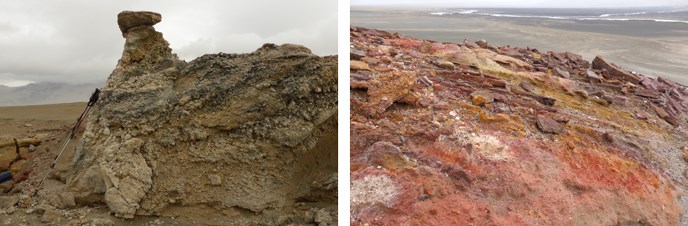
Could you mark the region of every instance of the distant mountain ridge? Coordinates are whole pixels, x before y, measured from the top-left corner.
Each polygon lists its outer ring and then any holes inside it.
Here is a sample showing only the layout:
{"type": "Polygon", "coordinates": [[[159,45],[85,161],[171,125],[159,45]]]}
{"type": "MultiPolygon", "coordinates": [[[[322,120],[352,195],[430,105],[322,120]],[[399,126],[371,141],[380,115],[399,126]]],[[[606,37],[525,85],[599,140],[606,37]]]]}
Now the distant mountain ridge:
{"type": "Polygon", "coordinates": [[[90,95],[94,90],[95,88],[102,87],[104,82],[81,84],[72,84],[49,82],[44,82],[40,83],[32,83],[25,86],[17,87],[8,87],[0,84],[0,106],[34,105],[41,104],[67,103],[70,102],[83,102],[88,101],[90,95]]]}

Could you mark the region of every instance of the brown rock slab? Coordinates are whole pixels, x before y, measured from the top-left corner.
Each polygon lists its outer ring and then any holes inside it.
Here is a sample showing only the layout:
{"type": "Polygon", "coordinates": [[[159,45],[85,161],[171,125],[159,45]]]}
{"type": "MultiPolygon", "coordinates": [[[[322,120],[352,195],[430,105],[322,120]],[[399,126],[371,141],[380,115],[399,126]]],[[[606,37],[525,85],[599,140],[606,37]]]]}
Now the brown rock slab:
{"type": "Polygon", "coordinates": [[[16,142],[15,142],[14,138],[10,137],[0,137],[0,148],[2,148],[10,146],[16,146],[16,142]]]}
{"type": "Polygon", "coordinates": [[[635,91],[635,94],[639,96],[651,98],[655,99],[659,99],[660,97],[659,93],[653,90],[647,89],[639,89],[635,91]]]}
{"type": "Polygon", "coordinates": [[[563,125],[555,120],[546,116],[542,115],[538,115],[536,118],[536,123],[539,129],[543,132],[548,133],[559,134],[563,132],[564,130],[564,125],[563,125]]]}
{"type": "Polygon", "coordinates": [[[17,150],[16,152],[16,147],[12,146],[8,146],[10,147],[6,147],[0,148],[0,172],[9,170],[11,163],[15,161],[18,157],[17,150]]]}
{"type": "Polygon", "coordinates": [[[609,63],[601,56],[596,56],[592,63],[592,68],[594,69],[603,70],[607,70],[610,76],[617,79],[630,82],[636,84],[640,83],[640,79],[636,76],[616,66],[609,63]]]}
{"type": "Polygon", "coordinates": [[[658,116],[658,117],[663,119],[669,123],[673,125],[678,125],[676,118],[672,117],[667,111],[653,104],[650,104],[651,108],[655,111],[658,116]]]}
{"type": "Polygon", "coordinates": [[[119,13],[117,21],[120,29],[123,34],[127,32],[131,28],[142,26],[153,26],[161,21],[161,15],[158,13],[146,11],[124,11],[119,13]]]}
{"type": "Polygon", "coordinates": [[[41,143],[41,139],[37,137],[28,137],[26,138],[16,139],[17,146],[20,147],[29,147],[32,145],[36,146],[40,144],[41,143]]]}
{"type": "Polygon", "coordinates": [[[350,70],[364,70],[369,71],[370,69],[369,65],[366,63],[361,61],[351,60],[350,63],[350,70]]]}

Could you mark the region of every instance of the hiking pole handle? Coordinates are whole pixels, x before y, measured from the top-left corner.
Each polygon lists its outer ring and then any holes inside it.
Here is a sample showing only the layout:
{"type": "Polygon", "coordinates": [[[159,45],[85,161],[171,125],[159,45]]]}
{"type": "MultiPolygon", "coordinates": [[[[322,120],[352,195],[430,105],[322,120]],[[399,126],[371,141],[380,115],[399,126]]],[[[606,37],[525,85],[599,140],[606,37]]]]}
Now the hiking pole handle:
{"type": "Polygon", "coordinates": [[[96,88],[92,95],[91,96],[88,103],[88,106],[92,106],[98,101],[100,92],[101,92],[100,89],[96,88]]]}

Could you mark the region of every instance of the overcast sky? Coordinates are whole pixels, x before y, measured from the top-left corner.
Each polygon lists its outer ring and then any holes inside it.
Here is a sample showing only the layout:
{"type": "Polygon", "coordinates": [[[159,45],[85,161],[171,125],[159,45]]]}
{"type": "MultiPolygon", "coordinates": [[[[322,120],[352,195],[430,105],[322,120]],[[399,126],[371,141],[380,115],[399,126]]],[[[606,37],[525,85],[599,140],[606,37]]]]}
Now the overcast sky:
{"type": "Polygon", "coordinates": [[[153,0],[144,1],[124,0],[111,1],[69,0],[54,1],[22,0],[0,2],[0,84],[17,86],[31,82],[65,82],[74,84],[104,81],[114,68],[121,55],[124,42],[116,22],[116,15],[123,10],[147,10],[162,13],[162,22],[154,26],[170,44],[173,51],[183,59],[188,61],[206,53],[235,53],[252,52],[264,43],[295,43],[304,45],[319,55],[337,55],[337,1],[327,0],[300,0],[296,1],[264,0],[225,1],[219,0],[203,1],[153,0]]]}
{"type": "Polygon", "coordinates": [[[467,7],[563,7],[588,8],[611,7],[636,7],[659,6],[683,6],[688,5],[688,0],[656,0],[652,1],[644,0],[584,0],[572,1],[550,0],[519,0],[515,1],[511,0],[425,0],[351,0],[351,6],[369,6],[373,5],[382,6],[435,6],[440,7],[444,6],[467,7]]]}

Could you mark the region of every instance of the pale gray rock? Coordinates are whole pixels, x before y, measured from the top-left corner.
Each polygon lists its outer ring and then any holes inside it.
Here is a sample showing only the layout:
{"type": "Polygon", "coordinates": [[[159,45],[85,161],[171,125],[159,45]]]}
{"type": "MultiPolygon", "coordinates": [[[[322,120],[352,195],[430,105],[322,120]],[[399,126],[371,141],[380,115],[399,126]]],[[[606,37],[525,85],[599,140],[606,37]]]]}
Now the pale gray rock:
{"type": "Polygon", "coordinates": [[[162,36],[150,24],[157,20],[151,15],[149,22],[136,26],[126,26],[124,52],[88,117],[86,129],[78,145],[72,164],[73,173],[67,177],[67,191],[72,192],[77,205],[104,202],[116,216],[130,218],[136,215],[153,215],[173,204],[169,200],[189,206],[207,206],[245,209],[258,213],[271,209],[281,209],[284,205],[309,194],[315,176],[303,172],[322,170],[325,175],[336,172],[312,159],[321,155],[336,156],[336,148],[322,148],[324,137],[337,139],[337,57],[319,57],[303,46],[291,44],[278,45],[266,44],[255,52],[246,54],[207,54],[189,62],[179,60],[162,36]]]}

